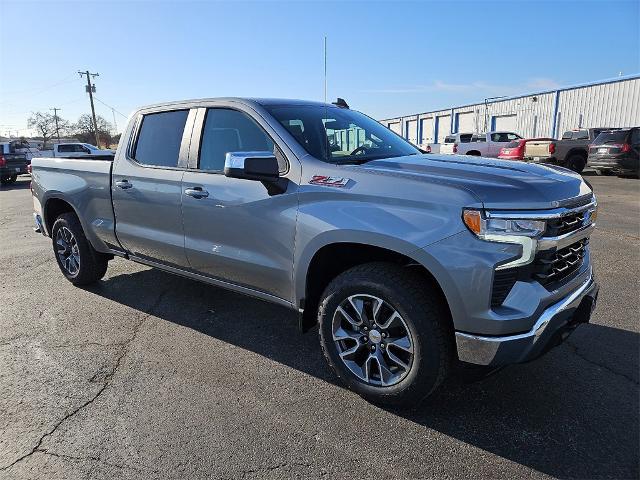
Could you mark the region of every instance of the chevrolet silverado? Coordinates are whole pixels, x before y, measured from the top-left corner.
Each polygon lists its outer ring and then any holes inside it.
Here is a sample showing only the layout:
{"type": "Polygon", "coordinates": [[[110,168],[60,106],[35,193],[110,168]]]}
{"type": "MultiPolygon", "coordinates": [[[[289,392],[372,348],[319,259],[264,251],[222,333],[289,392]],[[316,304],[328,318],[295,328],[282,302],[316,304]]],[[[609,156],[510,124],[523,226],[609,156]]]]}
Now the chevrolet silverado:
{"type": "Polygon", "coordinates": [[[482,158],[423,155],[418,149],[371,118],[345,106],[294,100],[222,98],[168,103],[142,108],[131,116],[113,161],[54,158],[34,158],[32,187],[36,230],[51,238],[53,254],[63,275],[76,286],[96,282],[105,275],[109,261],[116,256],[283,305],[297,311],[303,332],[318,324],[320,345],[331,368],[349,389],[378,404],[415,405],[438,387],[460,362],[493,367],[533,360],[563,340],[577,325],[589,321],[597,296],[589,245],[597,214],[596,198],[588,184],[577,174],[561,168],[482,158]]]}

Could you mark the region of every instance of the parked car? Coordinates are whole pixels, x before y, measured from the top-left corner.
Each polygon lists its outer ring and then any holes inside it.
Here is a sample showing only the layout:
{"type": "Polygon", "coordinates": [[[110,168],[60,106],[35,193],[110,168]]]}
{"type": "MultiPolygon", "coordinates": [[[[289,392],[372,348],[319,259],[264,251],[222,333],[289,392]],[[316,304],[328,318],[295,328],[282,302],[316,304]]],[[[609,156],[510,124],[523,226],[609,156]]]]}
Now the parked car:
{"type": "Polygon", "coordinates": [[[435,390],[459,361],[493,367],[532,360],[563,340],[576,326],[589,320],[597,295],[588,240],[595,227],[597,201],[589,185],[573,172],[521,163],[505,171],[500,160],[423,155],[418,149],[371,118],[346,107],[294,100],[242,99],[212,99],[161,104],[140,109],[132,116],[113,161],[37,158],[32,163],[35,229],[51,237],[54,256],[63,275],[76,286],[100,280],[114,255],[282,305],[298,312],[303,331],[319,322],[320,344],[329,364],[347,387],[374,402],[412,406],[435,390]]]}
{"type": "Polygon", "coordinates": [[[439,153],[444,154],[458,154],[458,146],[462,143],[469,143],[473,137],[473,133],[457,133],[459,134],[449,135],[445,137],[444,142],[440,147],[439,153]]]}
{"type": "Polygon", "coordinates": [[[108,149],[101,149],[93,145],[85,143],[61,143],[53,145],[52,150],[43,150],[38,153],[42,157],[54,157],[75,158],[79,157],[86,158],[107,160],[111,158],[115,155],[115,151],[108,149]]]}
{"type": "Polygon", "coordinates": [[[28,163],[25,153],[16,153],[14,146],[11,142],[2,142],[0,145],[0,184],[7,185],[14,183],[17,179],[18,175],[28,173],[27,169],[28,163]]]}
{"type": "Polygon", "coordinates": [[[606,128],[582,128],[564,132],[560,140],[545,140],[528,142],[525,148],[524,160],[537,163],[549,163],[562,166],[581,174],[587,163],[588,153],[589,146],[593,141],[606,128]]]}
{"type": "Polygon", "coordinates": [[[640,127],[634,127],[600,133],[589,147],[588,166],[594,168],[598,174],[609,174],[613,173],[640,176],[640,127]]]}
{"type": "Polygon", "coordinates": [[[455,153],[459,155],[467,155],[489,157],[497,158],[499,154],[500,149],[511,142],[522,138],[518,134],[511,132],[505,132],[493,131],[491,132],[473,134],[469,142],[460,143],[454,144],[455,153]]]}
{"type": "Polygon", "coordinates": [[[507,144],[505,147],[501,148],[499,153],[498,158],[508,160],[524,160],[524,154],[525,146],[528,142],[535,141],[551,141],[554,139],[548,138],[536,138],[534,139],[523,139],[515,140],[507,144]]]}

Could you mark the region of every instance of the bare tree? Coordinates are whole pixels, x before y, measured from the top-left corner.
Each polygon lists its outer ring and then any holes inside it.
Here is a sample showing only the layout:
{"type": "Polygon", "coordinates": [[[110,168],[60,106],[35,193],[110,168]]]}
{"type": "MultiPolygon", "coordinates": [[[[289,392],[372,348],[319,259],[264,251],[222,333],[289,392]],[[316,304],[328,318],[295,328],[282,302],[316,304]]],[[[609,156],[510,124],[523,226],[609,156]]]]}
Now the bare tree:
{"type": "MultiPolygon", "coordinates": [[[[88,143],[95,141],[95,135],[92,118],[88,113],[80,116],[73,128],[75,135],[80,141],[88,143]]],[[[102,117],[98,115],[96,117],[96,121],[98,128],[99,138],[108,146],[111,142],[111,134],[112,128],[111,124],[102,117]]]]}
{"type": "Polygon", "coordinates": [[[43,138],[43,148],[46,148],[47,140],[51,138],[56,132],[56,125],[55,118],[52,114],[45,112],[35,112],[28,118],[28,127],[33,129],[43,138]]]}

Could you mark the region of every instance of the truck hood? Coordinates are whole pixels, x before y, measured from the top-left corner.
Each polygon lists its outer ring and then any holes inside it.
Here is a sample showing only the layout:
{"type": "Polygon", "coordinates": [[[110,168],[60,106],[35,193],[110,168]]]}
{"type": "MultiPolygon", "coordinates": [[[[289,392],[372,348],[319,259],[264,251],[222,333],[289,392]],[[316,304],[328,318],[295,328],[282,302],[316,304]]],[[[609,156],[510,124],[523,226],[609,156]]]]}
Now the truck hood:
{"type": "Polygon", "coordinates": [[[542,209],[557,208],[565,200],[591,193],[591,189],[579,174],[561,167],[479,157],[424,155],[413,155],[372,161],[364,164],[360,167],[371,173],[417,180],[426,184],[433,183],[447,184],[471,192],[486,209],[542,209]]]}

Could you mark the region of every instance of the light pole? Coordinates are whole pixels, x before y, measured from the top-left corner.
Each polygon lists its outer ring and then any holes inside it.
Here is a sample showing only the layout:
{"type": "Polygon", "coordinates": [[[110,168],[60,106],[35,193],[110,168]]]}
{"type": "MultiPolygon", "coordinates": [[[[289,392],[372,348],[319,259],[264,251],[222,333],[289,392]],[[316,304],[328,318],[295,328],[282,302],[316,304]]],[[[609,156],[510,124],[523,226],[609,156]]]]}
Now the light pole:
{"type": "Polygon", "coordinates": [[[489,97],[484,99],[485,111],[485,116],[484,129],[485,133],[487,132],[488,128],[488,102],[491,100],[495,100],[499,99],[506,98],[505,96],[497,96],[495,97],[489,97]]]}

